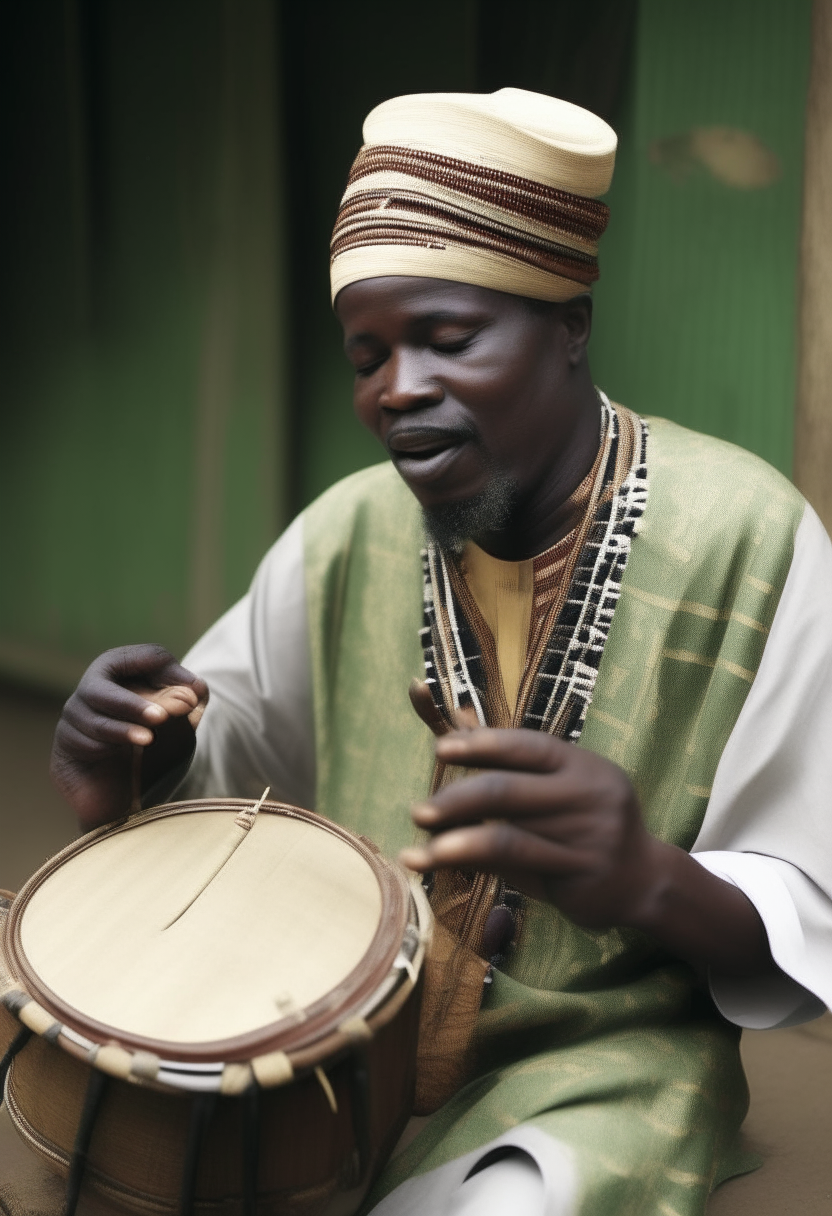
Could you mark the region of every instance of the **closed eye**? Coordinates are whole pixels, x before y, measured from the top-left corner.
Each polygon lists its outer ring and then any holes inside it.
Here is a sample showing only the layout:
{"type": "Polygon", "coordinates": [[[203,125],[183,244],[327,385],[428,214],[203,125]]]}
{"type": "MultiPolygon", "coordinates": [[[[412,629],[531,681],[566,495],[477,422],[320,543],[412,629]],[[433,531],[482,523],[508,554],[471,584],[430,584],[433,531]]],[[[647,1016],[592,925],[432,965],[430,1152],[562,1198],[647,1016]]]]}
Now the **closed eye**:
{"type": "Polygon", "coordinates": [[[481,332],[480,328],[445,338],[438,338],[430,343],[431,349],[442,354],[454,354],[463,352],[470,347],[481,332]]]}
{"type": "Polygon", "coordinates": [[[371,362],[355,366],[355,375],[364,378],[371,376],[385,361],[382,357],[371,362]]]}

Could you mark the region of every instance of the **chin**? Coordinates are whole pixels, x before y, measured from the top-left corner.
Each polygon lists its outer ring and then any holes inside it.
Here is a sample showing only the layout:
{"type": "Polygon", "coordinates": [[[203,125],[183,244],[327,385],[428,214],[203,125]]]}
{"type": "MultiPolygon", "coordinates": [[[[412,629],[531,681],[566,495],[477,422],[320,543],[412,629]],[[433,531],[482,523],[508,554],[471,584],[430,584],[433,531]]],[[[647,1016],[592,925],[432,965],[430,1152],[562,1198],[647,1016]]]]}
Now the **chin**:
{"type": "Polygon", "coordinates": [[[500,532],[507,528],[513,513],[518,495],[518,488],[514,479],[504,474],[494,474],[482,491],[465,497],[431,503],[421,502],[427,536],[442,549],[455,554],[460,554],[467,541],[487,533],[500,532]]]}

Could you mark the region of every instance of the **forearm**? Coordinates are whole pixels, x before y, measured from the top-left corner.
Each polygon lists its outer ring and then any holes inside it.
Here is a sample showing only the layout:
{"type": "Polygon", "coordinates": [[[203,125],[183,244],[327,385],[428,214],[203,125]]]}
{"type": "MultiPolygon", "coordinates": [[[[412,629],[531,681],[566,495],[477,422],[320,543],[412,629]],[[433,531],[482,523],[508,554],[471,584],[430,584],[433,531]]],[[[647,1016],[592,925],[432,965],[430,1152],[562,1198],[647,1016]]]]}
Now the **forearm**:
{"type": "Polygon", "coordinates": [[[669,951],[691,963],[699,970],[742,977],[760,974],[774,966],[765,929],[754,905],[737,887],[709,872],[682,849],[655,840],[652,847],[655,875],[627,922],[630,926],[646,932],[669,951]]]}

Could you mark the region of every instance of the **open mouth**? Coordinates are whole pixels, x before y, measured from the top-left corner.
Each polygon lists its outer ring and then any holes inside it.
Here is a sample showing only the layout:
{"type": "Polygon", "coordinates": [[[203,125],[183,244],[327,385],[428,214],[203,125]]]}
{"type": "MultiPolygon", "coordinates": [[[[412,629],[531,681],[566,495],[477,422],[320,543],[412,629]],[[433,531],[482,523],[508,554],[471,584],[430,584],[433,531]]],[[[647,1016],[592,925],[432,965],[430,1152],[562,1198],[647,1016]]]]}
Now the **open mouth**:
{"type": "Polygon", "coordinates": [[[437,428],[419,428],[388,436],[387,446],[394,464],[404,479],[409,482],[426,482],[434,480],[443,475],[472,437],[468,434],[460,431],[442,431],[437,428]]]}

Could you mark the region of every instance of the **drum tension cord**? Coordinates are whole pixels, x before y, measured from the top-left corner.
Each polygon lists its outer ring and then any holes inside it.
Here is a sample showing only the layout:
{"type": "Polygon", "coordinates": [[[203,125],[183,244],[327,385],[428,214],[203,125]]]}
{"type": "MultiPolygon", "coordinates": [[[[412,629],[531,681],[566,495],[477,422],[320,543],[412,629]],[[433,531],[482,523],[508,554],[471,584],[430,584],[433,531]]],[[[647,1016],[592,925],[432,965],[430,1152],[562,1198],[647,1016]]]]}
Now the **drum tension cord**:
{"type": "Polygon", "coordinates": [[[358,1046],[351,1057],[351,1083],[350,1087],[351,1109],[357,1156],[358,1182],[364,1181],[370,1166],[370,1082],[367,1052],[358,1046]]]}
{"type": "Polygon", "coordinates": [[[68,1178],[63,1216],[75,1216],[77,1206],[86,1169],[89,1149],[94,1127],[109,1079],[107,1075],[93,1067],[88,1084],[80,1120],[76,1135],[68,1178]]]}
{"type": "MultiPolygon", "coordinates": [[[[202,1149],[208,1127],[219,1097],[214,1093],[201,1093],[195,1095],[192,1106],[183,1169],[179,1211],[180,1216],[193,1216],[195,1209],[197,1179],[202,1149]]],[[[259,1163],[260,1129],[260,1087],[254,1082],[241,1094],[242,1116],[243,1216],[256,1216],[259,1163]]]]}
{"type": "MultiPolygon", "coordinates": [[[[92,1069],[71,1158],[64,1205],[63,1216],[75,1216],[87,1163],[87,1156],[93,1131],[103,1097],[107,1086],[108,1076],[102,1072],[92,1069]]],[[[5,1095],[5,1084],[12,1062],[32,1037],[33,1031],[27,1027],[22,1027],[0,1061],[0,1105],[5,1095]]]]}
{"type": "Polygon", "coordinates": [[[256,1216],[259,1160],[260,1126],[260,1088],[254,1080],[241,1097],[243,1105],[242,1113],[243,1135],[243,1216],[256,1216]]]}
{"type": "Polygon", "coordinates": [[[33,1030],[23,1026],[17,1034],[0,1061],[0,1108],[4,1100],[6,1079],[12,1063],[15,1058],[32,1036],[33,1030]]]}
{"type": "Polygon", "coordinates": [[[199,1093],[194,1096],[192,1105],[183,1168],[182,1182],[180,1196],[180,1216],[192,1216],[195,1207],[197,1175],[203,1140],[217,1101],[217,1095],[213,1093],[199,1093]]]}

